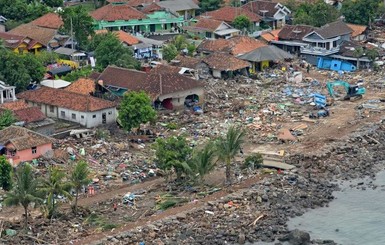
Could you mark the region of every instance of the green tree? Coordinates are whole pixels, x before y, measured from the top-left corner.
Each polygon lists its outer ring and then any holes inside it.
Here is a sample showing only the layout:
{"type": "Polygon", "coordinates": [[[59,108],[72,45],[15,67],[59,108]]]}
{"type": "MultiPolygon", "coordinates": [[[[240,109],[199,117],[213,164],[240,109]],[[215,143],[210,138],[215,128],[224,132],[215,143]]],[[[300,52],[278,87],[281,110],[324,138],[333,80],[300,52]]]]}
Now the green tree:
{"type": "Polygon", "coordinates": [[[180,51],[186,48],[188,44],[186,37],[183,35],[178,35],[173,39],[172,43],[176,48],[179,52],[180,51]]]}
{"type": "Polygon", "coordinates": [[[353,53],[353,55],[357,60],[357,70],[359,69],[360,65],[360,58],[364,55],[364,51],[362,47],[358,47],[357,49],[356,47],[353,53]]]}
{"type": "Polygon", "coordinates": [[[72,26],[72,31],[75,39],[78,43],[78,45],[82,48],[86,47],[87,43],[88,37],[94,35],[93,24],[93,20],[87,11],[82,5],[78,5],[78,6],[70,8],[65,8],[60,14],[63,20],[64,24],[63,29],[67,34],[71,35],[71,24],[72,26]]]}
{"type": "Polygon", "coordinates": [[[7,193],[4,203],[9,206],[14,206],[21,205],[24,209],[24,227],[27,228],[28,222],[28,208],[31,203],[40,204],[42,200],[39,195],[38,188],[38,181],[35,177],[31,167],[28,163],[20,165],[17,170],[15,176],[15,185],[11,192],[7,193]]]}
{"type": "Polygon", "coordinates": [[[36,55],[37,60],[44,66],[46,66],[50,64],[57,63],[55,62],[59,59],[59,55],[58,54],[54,52],[49,52],[44,50],[40,52],[36,55]]]}
{"type": "Polygon", "coordinates": [[[193,153],[193,156],[190,162],[191,162],[191,167],[192,171],[194,174],[194,176],[198,176],[199,182],[199,183],[203,184],[204,182],[204,176],[211,172],[215,167],[216,163],[215,158],[215,145],[212,143],[214,142],[210,142],[205,145],[203,149],[198,150],[193,153]]]}
{"type": "Polygon", "coordinates": [[[139,128],[140,124],[149,122],[154,120],[156,116],[156,112],[152,106],[151,100],[147,94],[143,91],[138,92],[133,91],[125,93],[121,102],[119,112],[118,119],[121,125],[125,130],[129,131],[133,128],[139,128]]]}
{"type": "Polygon", "coordinates": [[[12,185],[12,167],[11,165],[4,156],[0,156],[0,187],[4,188],[3,189],[3,190],[8,191],[11,189],[12,185]]]}
{"type": "Polygon", "coordinates": [[[45,72],[46,72],[44,67],[37,57],[35,55],[27,53],[29,54],[23,54],[22,59],[23,63],[30,77],[30,81],[36,82],[40,82],[44,76],[45,72]]]}
{"type": "Polygon", "coordinates": [[[8,109],[4,110],[0,110],[0,130],[1,130],[11,125],[17,121],[13,114],[14,113],[10,110],[6,110],[8,109]]]}
{"type": "Polygon", "coordinates": [[[346,22],[356,24],[367,25],[371,22],[380,14],[384,11],[383,5],[383,1],[379,0],[345,0],[342,5],[341,12],[345,18],[346,22]]]}
{"type": "Polygon", "coordinates": [[[76,70],[72,71],[61,78],[62,79],[66,81],[71,82],[78,80],[79,78],[83,78],[87,77],[92,73],[92,69],[90,66],[86,66],[76,70]]]}
{"type": "Polygon", "coordinates": [[[194,43],[189,43],[191,44],[188,44],[187,48],[188,54],[189,56],[193,57],[196,50],[196,47],[194,43]]]}
{"type": "Polygon", "coordinates": [[[374,62],[379,55],[379,52],[375,49],[367,49],[366,51],[366,55],[371,62],[374,62]]]}
{"type": "Polygon", "coordinates": [[[43,1],[47,6],[52,7],[59,7],[63,6],[63,0],[43,0],[43,1]]]}
{"type": "Polygon", "coordinates": [[[90,177],[89,179],[90,171],[88,165],[84,160],[80,160],[76,165],[73,170],[71,176],[71,181],[76,193],[75,198],[75,202],[73,206],[73,209],[76,213],[77,209],[78,196],[82,187],[87,185],[92,182],[91,181],[90,177]]]}
{"type": "Polygon", "coordinates": [[[231,164],[234,157],[240,152],[242,144],[244,143],[245,133],[246,132],[242,129],[234,126],[230,126],[228,130],[226,136],[219,137],[216,142],[216,149],[217,155],[219,160],[225,163],[226,169],[226,183],[231,185],[231,164]]]}
{"type": "Polygon", "coordinates": [[[174,44],[170,44],[168,45],[163,46],[163,52],[162,50],[163,55],[163,59],[164,59],[168,62],[169,62],[175,58],[178,54],[178,51],[174,44]]]}
{"type": "Polygon", "coordinates": [[[25,66],[24,60],[21,56],[13,52],[6,50],[2,50],[4,51],[0,51],[0,60],[3,62],[0,62],[0,80],[4,81],[8,84],[16,87],[17,92],[25,90],[27,86],[31,80],[31,76],[29,75],[28,70],[25,66]]]}
{"type": "Polygon", "coordinates": [[[243,15],[239,15],[234,19],[233,23],[232,23],[234,27],[242,31],[244,30],[248,30],[251,24],[251,22],[249,18],[247,16],[243,15]]]}
{"type": "Polygon", "coordinates": [[[318,0],[314,3],[310,3],[306,2],[299,5],[294,15],[294,24],[302,24],[314,26],[319,27],[336,20],[340,17],[339,11],[334,7],[326,3],[322,0],[318,0]]]}
{"type": "Polygon", "coordinates": [[[200,0],[199,3],[200,11],[203,12],[211,11],[219,9],[223,4],[224,3],[223,0],[200,0]]]}
{"type": "Polygon", "coordinates": [[[71,183],[67,181],[65,172],[57,167],[50,167],[48,179],[43,179],[43,184],[41,189],[46,196],[47,205],[48,211],[48,217],[51,218],[55,216],[57,212],[58,197],[61,196],[70,200],[72,199],[70,192],[72,185],[71,183]]]}
{"type": "Polygon", "coordinates": [[[190,173],[191,169],[187,162],[188,162],[191,156],[192,150],[189,146],[186,140],[183,136],[173,136],[165,139],[159,137],[154,145],[157,167],[165,172],[166,181],[169,181],[173,170],[177,175],[177,179],[179,180],[183,173],[190,173]]]}
{"type": "Polygon", "coordinates": [[[123,46],[120,41],[114,33],[107,33],[107,34],[100,35],[104,37],[97,45],[95,52],[96,64],[99,70],[102,70],[109,65],[114,65],[125,68],[137,69],[140,67],[140,63],[134,58],[132,50],[128,48],[123,46]]]}

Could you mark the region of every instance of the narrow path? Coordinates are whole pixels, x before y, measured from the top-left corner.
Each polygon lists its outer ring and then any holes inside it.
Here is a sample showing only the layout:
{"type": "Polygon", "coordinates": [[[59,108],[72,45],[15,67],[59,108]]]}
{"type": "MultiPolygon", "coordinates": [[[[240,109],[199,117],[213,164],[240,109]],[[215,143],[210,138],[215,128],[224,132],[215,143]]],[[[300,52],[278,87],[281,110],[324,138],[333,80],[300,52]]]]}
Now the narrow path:
{"type": "Polygon", "coordinates": [[[104,238],[122,233],[133,229],[137,227],[142,226],[155,221],[161,220],[170,216],[186,212],[203,206],[209,201],[214,201],[228,195],[230,192],[251,187],[252,186],[261,179],[261,176],[256,176],[242,182],[239,184],[235,185],[228,189],[224,189],[218,192],[212,194],[200,200],[196,203],[191,202],[179,207],[171,208],[159,214],[144,218],[135,222],[128,223],[112,231],[105,232],[96,234],[83,238],[81,238],[72,244],[79,245],[89,244],[101,240],[104,238]]]}

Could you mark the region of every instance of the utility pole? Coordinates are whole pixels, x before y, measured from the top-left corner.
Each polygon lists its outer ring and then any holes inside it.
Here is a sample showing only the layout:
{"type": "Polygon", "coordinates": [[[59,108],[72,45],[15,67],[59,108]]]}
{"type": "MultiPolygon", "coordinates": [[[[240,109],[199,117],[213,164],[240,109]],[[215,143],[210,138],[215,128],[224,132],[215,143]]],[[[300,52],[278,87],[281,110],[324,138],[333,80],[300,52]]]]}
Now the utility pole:
{"type": "Polygon", "coordinates": [[[73,34],[73,30],[72,15],[70,18],[70,26],[71,24],[70,28],[71,42],[71,48],[74,49],[74,41],[73,34]]]}

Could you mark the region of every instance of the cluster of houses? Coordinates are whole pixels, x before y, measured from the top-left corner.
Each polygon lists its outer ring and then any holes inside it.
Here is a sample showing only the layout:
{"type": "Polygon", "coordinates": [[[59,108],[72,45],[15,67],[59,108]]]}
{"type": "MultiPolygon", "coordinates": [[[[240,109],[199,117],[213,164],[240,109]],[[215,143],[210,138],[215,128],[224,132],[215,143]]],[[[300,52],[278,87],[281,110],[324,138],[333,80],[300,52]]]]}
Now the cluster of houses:
{"type": "MultiPolygon", "coordinates": [[[[225,79],[239,74],[247,76],[270,67],[277,62],[300,57],[320,69],[355,71],[358,66],[365,67],[374,61],[364,54],[358,58],[354,51],[359,48],[370,49],[374,47],[367,42],[370,38],[367,27],[349,24],[339,20],[318,28],[304,25],[289,25],[291,11],[282,4],[258,0],[249,2],[240,7],[225,6],[217,10],[195,15],[200,6],[193,0],[168,0],[164,1],[150,0],[109,0],[108,4],[90,13],[93,19],[96,34],[115,32],[123,45],[133,49],[135,58],[142,59],[162,58],[162,46],[171,38],[181,33],[189,35],[197,44],[196,55],[192,57],[181,54],[167,64],[158,62],[154,65],[143,67],[142,71],[110,66],[100,73],[94,72],[87,78],[82,78],[72,83],[59,80],[44,81],[35,89],[15,94],[15,87],[6,85],[5,81],[0,83],[0,113],[5,110],[12,111],[18,125],[23,127],[12,126],[0,131],[0,154],[6,154],[13,163],[31,160],[47,153],[52,149],[52,140],[49,136],[55,134],[55,121],[62,120],[88,128],[92,128],[116,122],[118,106],[121,98],[128,91],[145,91],[150,97],[155,108],[168,110],[187,107],[191,108],[204,102],[204,83],[200,80],[210,77],[225,79]],[[248,35],[232,26],[235,18],[240,15],[246,15],[252,24],[252,33],[248,35]],[[261,26],[270,27],[261,32],[261,26]]],[[[59,28],[64,24],[59,15],[55,13],[49,13],[31,22],[21,25],[7,32],[0,32],[0,36],[5,46],[17,53],[31,53],[38,54],[42,49],[68,56],[71,61],[76,57],[87,56],[84,53],[70,48],[75,41],[70,36],[60,34],[59,28]]],[[[49,71],[52,77],[64,71],[62,66],[49,71]]],[[[0,23],[4,22],[7,18],[0,18],[0,23]]]]}

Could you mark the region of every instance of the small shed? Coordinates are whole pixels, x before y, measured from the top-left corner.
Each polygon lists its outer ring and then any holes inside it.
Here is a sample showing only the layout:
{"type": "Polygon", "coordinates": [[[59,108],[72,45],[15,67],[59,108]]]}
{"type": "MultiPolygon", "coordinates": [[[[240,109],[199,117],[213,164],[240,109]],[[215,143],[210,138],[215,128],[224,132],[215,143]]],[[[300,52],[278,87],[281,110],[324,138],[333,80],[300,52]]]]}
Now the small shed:
{"type": "Polygon", "coordinates": [[[270,45],[268,46],[263,46],[242,55],[238,56],[238,58],[244,60],[248,61],[252,63],[252,70],[253,72],[263,70],[269,67],[270,67],[271,63],[274,62],[287,59],[292,59],[295,57],[294,56],[287,52],[280,49],[275,46],[270,45]]]}

